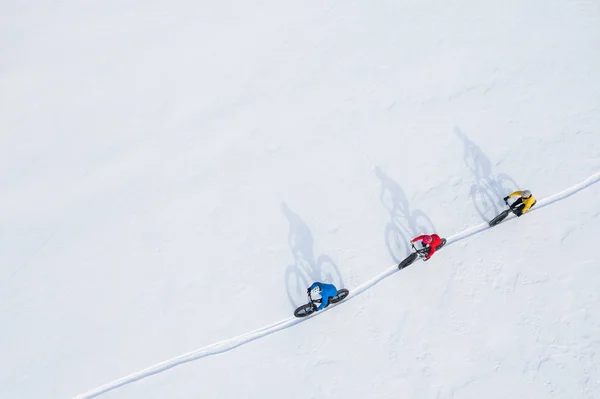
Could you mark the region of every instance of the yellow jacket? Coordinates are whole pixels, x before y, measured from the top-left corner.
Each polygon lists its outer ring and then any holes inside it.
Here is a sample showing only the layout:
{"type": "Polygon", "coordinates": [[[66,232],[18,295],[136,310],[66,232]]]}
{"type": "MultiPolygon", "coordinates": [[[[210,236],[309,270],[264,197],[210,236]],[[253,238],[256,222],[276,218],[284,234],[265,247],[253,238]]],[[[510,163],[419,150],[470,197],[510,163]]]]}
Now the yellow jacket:
{"type": "MultiPolygon", "coordinates": [[[[521,213],[523,214],[529,210],[536,202],[536,201],[532,194],[529,198],[524,198],[523,197],[522,202],[524,205],[523,209],[521,213]]],[[[516,191],[511,194],[507,197],[511,198],[519,196],[520,197],[523,191],[516,191]]]]}

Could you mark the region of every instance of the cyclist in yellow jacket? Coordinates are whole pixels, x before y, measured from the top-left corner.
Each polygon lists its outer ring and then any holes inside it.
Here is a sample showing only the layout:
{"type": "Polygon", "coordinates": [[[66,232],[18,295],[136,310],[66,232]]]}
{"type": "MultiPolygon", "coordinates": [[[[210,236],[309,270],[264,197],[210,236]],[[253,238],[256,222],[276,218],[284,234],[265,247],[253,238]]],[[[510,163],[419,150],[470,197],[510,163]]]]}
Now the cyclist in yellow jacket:
{"type": "Polygon", "coordinates": [[[530,190],[524,190],[520,191],[516,191],[509,195],[503,198],[506,203],[509,198],[520,197],[509,206],[513,212],[519,217],[526,212],[532,207],[536,204],[536,200],[532,195],[530,190]]]}

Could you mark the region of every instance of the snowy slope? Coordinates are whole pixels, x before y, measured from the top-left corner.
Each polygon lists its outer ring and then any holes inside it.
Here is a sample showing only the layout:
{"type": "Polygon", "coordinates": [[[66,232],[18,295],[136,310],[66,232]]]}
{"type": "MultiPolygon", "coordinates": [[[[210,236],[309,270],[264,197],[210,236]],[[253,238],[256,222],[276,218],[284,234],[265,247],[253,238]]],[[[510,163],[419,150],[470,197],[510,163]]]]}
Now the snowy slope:
{"type": "Polygon", "coordinates": [[[576,186],[600,171],[600,8],[597,2],[524,0],[489,4],[468,0],[445,4],[436,1],[262,2],[130,2],[0,4],[0,196],[0,396],[10,398],[90,398],[99,387],[123,377],[124,385],[100,395],[104,398],[275,397],[478,398],[591,398],[600,396],[598,363],[600,323],[598,255],[592,250],[599,235],[600,185],[576,186]],[[350,289],[365,288],[362,294],[305,322],[286,321],[269,334],[269,326],[289,318],[313,280],[328,281],[350,289]],[[529,188],[541,200],[571,188],[575,193],[493,229],[472,229],[500,211],[501,196],[518,187],[529,188]],[[430,260],[395,273],[393,265],[407,254],[406,240],[430,229],[458,239],[430,260]],[[135,373],[162,362],[175,366],[177,357],[228,339],[243,345],[170,368],[135,382],[135,373]],[[243,343],[244,334],[259,330],[255,340],[243,343]]]}

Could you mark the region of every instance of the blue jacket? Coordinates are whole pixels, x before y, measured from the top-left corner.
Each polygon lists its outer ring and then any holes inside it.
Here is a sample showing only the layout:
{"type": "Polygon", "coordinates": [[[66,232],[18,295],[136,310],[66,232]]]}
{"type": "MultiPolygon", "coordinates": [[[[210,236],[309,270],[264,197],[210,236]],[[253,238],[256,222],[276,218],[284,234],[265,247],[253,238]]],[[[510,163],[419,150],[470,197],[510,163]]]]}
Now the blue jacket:
{"type": "Polygon", "coordinates": [[[334,285],[330,284],[326,284],[318,282],[316,282],[311,285],[310,290],[314,289],[316,286],[321,288],[320,294],[322,298],[321,304],[316,309],[318,312],[329,305],[329,298],[337,295],[337,289],[334,285]]]}

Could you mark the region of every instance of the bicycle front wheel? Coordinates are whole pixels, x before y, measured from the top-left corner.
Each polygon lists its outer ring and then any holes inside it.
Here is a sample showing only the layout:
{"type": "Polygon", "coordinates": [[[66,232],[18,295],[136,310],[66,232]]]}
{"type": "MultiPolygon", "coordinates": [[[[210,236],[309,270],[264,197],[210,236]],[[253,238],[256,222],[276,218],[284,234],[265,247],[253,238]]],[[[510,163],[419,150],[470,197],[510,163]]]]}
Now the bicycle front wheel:
{"type": "Polygon", "coordinates": [[[398,265],[398,267],[400,270],[410,265],[417,259],[418,255],[416,252],[413,252],[405,259],[398,265]]]}
{"type": "Polygon", "coordinates": [[[313,304],[306,304],[297,308],[294,312],[294,316],[297,317],[305,317],[311,314],[315,311],[315,308],[313,304]]]}
{"type": "Polygon", "coordinates": [[[489,226],[492,227],[496,226],[497,225],[503,221],[508,215],[510,211],[511,210],[505,210],[489,222],[489,226]]]}

